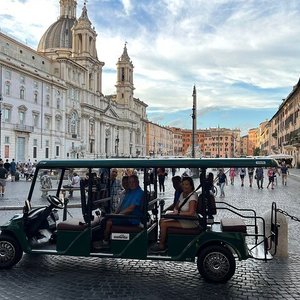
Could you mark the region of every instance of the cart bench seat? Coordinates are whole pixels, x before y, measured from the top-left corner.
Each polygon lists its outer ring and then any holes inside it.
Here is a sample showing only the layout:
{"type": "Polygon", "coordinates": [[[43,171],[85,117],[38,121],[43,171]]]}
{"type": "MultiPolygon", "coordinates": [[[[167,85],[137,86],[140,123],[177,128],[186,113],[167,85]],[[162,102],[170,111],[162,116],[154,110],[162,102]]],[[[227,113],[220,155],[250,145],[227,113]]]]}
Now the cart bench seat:
{"type": "Polygon", "coordinates": [[[200,234],[203,230],[203,229],[199,227],[195,228],[174,228],[170,227],[169,229],[168,227],[168,234],[175,234],[192,235],[196,235],[200,234]]]}
{"type": "MultiPolygon", "coordinates": [[[[57,230],[60,231],[81,231],[85,230],[88,226],[88,224],[84,222],[84,220],[80,218],[73,218],[59,223],[57,226],[57,230]]],[[[93,227],[99,224],[100,220],[99,218],[95,218],[91,223],[92,228],[93,227]]]]}
{"type": "Polygon", "coordinates": [[[238,232],[247,233],[247,230],[246,225],[242,219],[240,218],[222,218],[220,222],[221,228],[223,232],[238,232]]]}
{"type": "Polygon", "coordinates": [[[142,231],[143,230],[143,226],[141,225],[134,225],[130,226],[126,225],[113,225],[111,231],[113,233],[137,233],[142,231]]]}

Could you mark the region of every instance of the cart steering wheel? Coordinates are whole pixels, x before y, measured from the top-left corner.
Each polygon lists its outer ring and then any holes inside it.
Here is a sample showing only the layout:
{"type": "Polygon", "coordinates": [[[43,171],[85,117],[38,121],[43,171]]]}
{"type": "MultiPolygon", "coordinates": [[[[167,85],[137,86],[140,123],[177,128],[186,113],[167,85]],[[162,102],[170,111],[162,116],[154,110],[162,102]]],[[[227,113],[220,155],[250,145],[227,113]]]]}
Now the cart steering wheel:
{"type": "Polygon", "coordinates": [[[64,207],[64,205],[63,201],[56,196],[50,195],[48,195],[47,200],[50,204],[56,208],[61,209],[65,208],[64,207]]]}

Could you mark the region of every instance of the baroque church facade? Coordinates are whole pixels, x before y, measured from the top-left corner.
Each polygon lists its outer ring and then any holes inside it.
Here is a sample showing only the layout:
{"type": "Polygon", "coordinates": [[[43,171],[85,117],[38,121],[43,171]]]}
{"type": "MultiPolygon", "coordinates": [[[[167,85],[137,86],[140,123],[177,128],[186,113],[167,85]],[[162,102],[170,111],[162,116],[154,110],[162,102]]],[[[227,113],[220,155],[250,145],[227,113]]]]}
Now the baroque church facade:
{"type": "Polygon", "coordinates": [[[146,111],[147,105],[142,101],[134,97],[133,64],[128,54],[126,43],[116,66],[117,71],[116,94],[104,96],[102,92],[102,69],[105,63],[98,59],[96,45],[97,34],[89,19],[86,4],[84,4],[80,18],[76,19],[76,10],[77,2],[73,0],[60,0],[60,15],[57,21],[50,26],[40,40],[37,51],[30,48],[5,34],[0,33],[0,89],[2,118],[1,123],[1,157],[20,161],[61,158],[89,158],[122,157],[134,157],[146,155],[146,111]]]}

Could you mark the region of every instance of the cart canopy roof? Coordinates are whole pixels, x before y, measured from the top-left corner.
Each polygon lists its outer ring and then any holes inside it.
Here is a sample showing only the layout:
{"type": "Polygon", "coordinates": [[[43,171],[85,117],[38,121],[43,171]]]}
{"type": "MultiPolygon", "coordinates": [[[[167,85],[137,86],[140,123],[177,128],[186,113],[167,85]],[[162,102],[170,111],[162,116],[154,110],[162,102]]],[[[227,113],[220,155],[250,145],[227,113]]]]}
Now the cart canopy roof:
{"type": "Polygon", "coordinates": [[[274,159],[266,158],[205,158],[200,159],[192,158],[167,158],[165,157],[161,159],[125,159],[121,158],[117,159],[99,159],[91,160],[81,159],[55,160],[46,160],[40,161],[37,165],[37,169],[41,169],[70,168],[140,168],[156,168],[160,167],[169,168],[225,168],[232,167],[236,168],[245,167],[279,167],[278,162],[274,159]]]}

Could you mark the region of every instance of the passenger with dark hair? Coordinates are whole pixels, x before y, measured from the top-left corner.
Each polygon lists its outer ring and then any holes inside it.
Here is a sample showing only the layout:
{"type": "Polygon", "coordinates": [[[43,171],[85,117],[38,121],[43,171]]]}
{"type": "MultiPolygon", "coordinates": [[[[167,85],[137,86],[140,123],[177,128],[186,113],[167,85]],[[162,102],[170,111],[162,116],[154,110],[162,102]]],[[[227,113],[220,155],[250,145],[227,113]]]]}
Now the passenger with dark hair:
{"type": "Polygon", "coordinates": [[[179,176],[174,176],[173,178],[172,176],[172,180],[173,188],[175,189],[174,193],[174,197],[173,202],[170,206],[165,209],[164,212],[171,210],[173,210],[176,206],[177,202],[178,203],[180,196],[182,192],[181,181],[181,177],[179,176]]]}
{"type": "Polygon", "coordinates": [[[181,185],[182,185],[182,193],[180,194],[179,201],[177,208],[174,208],[173,212],[169,213],[170,217],[169,219],[160,219],[160,237],[159,244],[155,244],[150,250],[154,253],[163,253],[167,250],[166,246],[167,234],[168,228],[196,228],[199,226],[199,222],[197,220],[193,220],[177,219],[179,220],[172,219],[172,214],[182,216],[194,216],[196,217],[198,197],[195,191],[193,179],[190,177],[183,177],[181,185]]]}
{"type": "Polygon", "coordinates": [[[204,198],[202,199],[200,212],[202,215],[207,214],[207,223],[211,224],[212,223],[214,222],[213,214],[214,216],[216,214],[216,210],[215,199],[213,190],[214,186],[214,177],[213,173],[209,172],[206,178],[203,175],[201,182],[202,190],[202,194],[201,194],[204,198]]]}

